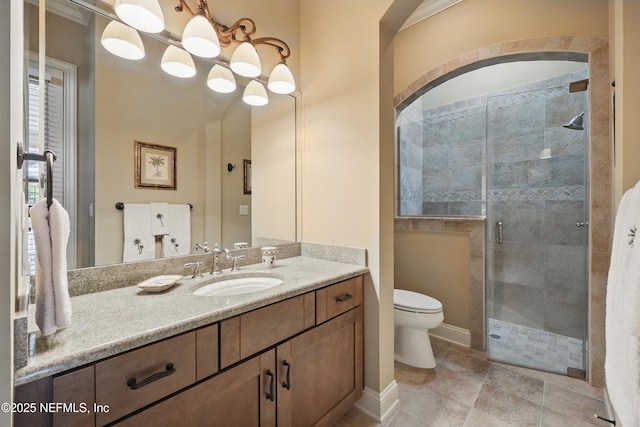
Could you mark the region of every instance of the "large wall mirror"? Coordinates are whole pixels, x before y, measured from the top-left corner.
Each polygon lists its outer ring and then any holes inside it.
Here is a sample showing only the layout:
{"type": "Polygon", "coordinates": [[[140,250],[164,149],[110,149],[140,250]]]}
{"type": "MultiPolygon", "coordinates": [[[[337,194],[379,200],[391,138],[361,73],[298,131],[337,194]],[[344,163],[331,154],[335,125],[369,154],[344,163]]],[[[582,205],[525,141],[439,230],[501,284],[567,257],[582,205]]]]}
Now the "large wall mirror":
{"type": "MultiPolygon", "coordinates": [[[[167,75],[160,67],[161,57],[167,45],[163,34],[151,36],[142,34],[146,55],[140,60],[126,60],[110,54],[100,43],[102,31],[113,16],[108,2],[75,0],[47,0],[46,29],[46,85],[47,107],[45,111],[47,132],[60,132],[59,155],[54,167],[54,197],[59,198],[70,213],[73,235],[69,250],[69,268],[78,268],[123,262],[123,211],[116,209],[117,202],[191,204],[191,248],[197,242],[219,243],[222,247],[232,248],[235,242],[255,243],[260,238],[296,241],[296,100],[294,96],[269,94],[269,105],[261,107],[251,107],[242,101],[243,86],[249,82],[238,79],[236,92],[218,95],[207,87],[206,78],[214,62],[194,57],[198,74],[187,80],[167,75]],[[175,189],[136,188],[135,181],[135,141],[176,149],[175,189]],[[53,103],[57,95],[60,99],[61,119],[53,103]],[[245,171],[245,160],[250,160],[250,171],[245,171]],[[251,179],[247,193],[247,175],[251,179]]],[[[25,41],[29,64],[29,112],[38,112],[38,7],[26,2],[25,7],[25,41]]],[[[41,151],[36,133],[25,138],[31,151],[41,151]]],[[[39,191],[32,181],[31,191],[39,191]]]]}

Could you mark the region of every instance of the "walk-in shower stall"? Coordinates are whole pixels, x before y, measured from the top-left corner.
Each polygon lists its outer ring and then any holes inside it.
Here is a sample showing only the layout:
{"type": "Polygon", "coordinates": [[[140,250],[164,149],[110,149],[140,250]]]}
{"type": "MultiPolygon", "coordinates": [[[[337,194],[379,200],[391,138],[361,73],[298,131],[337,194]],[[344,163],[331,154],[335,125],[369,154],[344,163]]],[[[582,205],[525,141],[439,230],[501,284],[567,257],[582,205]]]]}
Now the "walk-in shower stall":
{"type": "MultiPolygon", "coordinates": [[[[560,62],[550,62],[551,70],[527,81],[500,88],[495,87],[496,81],[512,81],[501,74],[492,75],[485,70],[476,84],[470,75],[460,84],[471,85],[478,90],[473,98],[458,94],[449,103],[428,101],[429,91],[399,114],[399,214],[413,216],[483,216],[485,220],[485,319],[487,355],[490,359],[575,376],[584,376],[586,368],[587,311],[588,175],[588,71],[586,62],[561,61],[569,66],[554,68],[560,62]],[[491,82],[491,91],[483,92],[477,89],[487,77],[491,82]]],[[[543,67],[536,61],[520,63],[520,67],[543,67]]],[[[458,77],[448,81],[447,85],[455,88],[458,77]]],[[[497,72],[508,73],[508,66],[497,72]]]]}

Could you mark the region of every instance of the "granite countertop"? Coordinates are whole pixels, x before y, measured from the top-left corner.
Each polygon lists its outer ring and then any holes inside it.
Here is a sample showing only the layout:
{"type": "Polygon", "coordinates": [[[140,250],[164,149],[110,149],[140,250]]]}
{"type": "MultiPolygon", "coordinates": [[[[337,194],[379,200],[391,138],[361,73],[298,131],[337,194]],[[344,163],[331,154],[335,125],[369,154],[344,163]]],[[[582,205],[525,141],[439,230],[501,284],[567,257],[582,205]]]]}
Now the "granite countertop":
{"type": "MultiPolygon", "coordinates": [[[[172,288],[160,293],[148,293],[137,287],[135,283],[128,287],[72,297],[72,326],[56,333],[48,344],[44,337],[38,337],[35,351],[29,358],[28,365],[15,371],[15,385],[23,384],[93,362],[264,306],[366,273],[368,269],[362,266],[300,256],[292,258],[278,260],[276,268],[266,269],[260,264],[244,266],[241,271],[232,273],[225,271],[222,275],[213,276],[206,272],[203,278],[192,279],[185,276],[172,288]],[[274,277],[283,280],[283,284],[269,289],[251,294],[221,297],[191,295],[194,290],[208,283],[229,278],[253,276],[274,277]]],[[[35,331],[34,313],[30,313],[30,331],[35,331]]]]}

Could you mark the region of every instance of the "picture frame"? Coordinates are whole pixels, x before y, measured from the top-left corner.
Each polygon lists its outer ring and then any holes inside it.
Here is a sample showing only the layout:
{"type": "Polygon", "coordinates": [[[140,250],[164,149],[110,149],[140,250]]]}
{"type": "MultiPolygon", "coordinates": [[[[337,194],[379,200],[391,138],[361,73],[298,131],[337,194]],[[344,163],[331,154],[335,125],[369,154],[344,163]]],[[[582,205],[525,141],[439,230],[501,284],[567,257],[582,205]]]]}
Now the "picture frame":
{"type": "Polygon", "coordinates": [[[243,160],[244,180],[244,194],[251,194],[252,189],[251,178],[251,160],[245,159],[243,160]]]}
{"type": "Polygon", "coordinates": [[[135,180],[134,184],[135,188],[177,190],[176,162],[177,156],[177,148],[138,141],[134,141],[134,160],[135,180]]]}

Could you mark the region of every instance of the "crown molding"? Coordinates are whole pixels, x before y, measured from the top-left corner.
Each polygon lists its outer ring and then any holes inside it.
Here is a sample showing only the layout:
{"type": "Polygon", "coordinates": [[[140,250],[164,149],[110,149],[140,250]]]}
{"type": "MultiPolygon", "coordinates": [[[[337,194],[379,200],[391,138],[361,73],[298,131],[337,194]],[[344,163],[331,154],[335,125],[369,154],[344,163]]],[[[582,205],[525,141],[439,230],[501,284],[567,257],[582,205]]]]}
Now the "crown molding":
{"type": "Polygon", "coordinates": [[[464,0],[425,0],[405,22],[400,31],[432,16],[464,0]]]}

